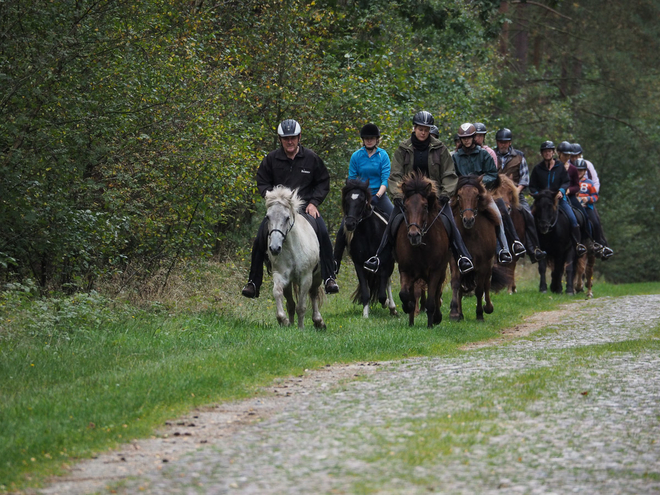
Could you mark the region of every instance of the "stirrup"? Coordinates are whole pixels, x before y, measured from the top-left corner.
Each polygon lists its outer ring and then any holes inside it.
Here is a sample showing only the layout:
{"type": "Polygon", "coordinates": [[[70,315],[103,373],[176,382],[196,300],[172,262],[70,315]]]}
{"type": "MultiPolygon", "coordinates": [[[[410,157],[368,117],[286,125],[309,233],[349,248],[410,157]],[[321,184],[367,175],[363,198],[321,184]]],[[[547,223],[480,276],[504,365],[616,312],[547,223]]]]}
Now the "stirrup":
{"type": "Polygon", "coordinates": [[[375,255],[370,258],[366,261],[365,261],[363,265],[364,269],[372,273],[376,273],[378,271],[380,263],[380,259],[375,255]]]}
{"type": "Polygon", "coordinates": [[[512,247],[513,253],[517,256],[522,256],[526,253],[526,249],[522,243],[522,242],[516,240],[512,243],[512,247]]]}
{"type": "Polygon", "coordinates": [[[576,254],[578,258],[583,256],[587,252],[587,248],[582,244],[581,243],[577,243],[575,248],[576,250],[576,254]]]}
{"type": "Polygon", "coordinates": [[[547,255],[548,254],[539,247],[536,247],[534,251],[534,256],[538,262],[538,260],[540,260],[545,259],[547,255]]]}
{"type": "Polygon", "coordinates": [[[474,270],[474,265],[473,263],[468,257],[464,256],[460,256],[458,260],[457,261],[457,265],[461,274],[465,274],[469,273],[474,270]]]}
{"type": "Polygon", "coordinates": [[[600,255],[604,247],[603,245],[594,241],[593,244],[593,248],[594,252],[596,255],[600,255]]]}
{"type": "Polygon", "coordinates": [[[603,246],[602,251],[602,259],[605,260],[609,259],[614,253],[614,252],[611,248],[607,246],[603,246]]]}
{"type": "Polygon", "coordinates": [[[503,249],[498,253],[498,262],[501,264],[510,264],[513,260],[512,255],[508,252],[503,249]]]}
{"type": "Polygon", "coordinates": [[[247,283],[243,288],[242,291],[242,295],[248,298],[257,298],[259,295],[259,291],[256,285],[253,281],[249,280],[247,283]],[[254,288],[254,291],[252,291],[252,288],[254,288]]]}

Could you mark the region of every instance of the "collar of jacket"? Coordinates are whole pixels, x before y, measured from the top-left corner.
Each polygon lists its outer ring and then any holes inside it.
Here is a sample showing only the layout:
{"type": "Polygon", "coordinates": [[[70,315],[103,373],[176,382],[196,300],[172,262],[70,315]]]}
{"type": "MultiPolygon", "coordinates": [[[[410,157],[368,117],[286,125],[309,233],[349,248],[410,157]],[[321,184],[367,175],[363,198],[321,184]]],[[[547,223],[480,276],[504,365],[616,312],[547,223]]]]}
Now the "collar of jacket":
{"type": "MultiPolygon", "coordinates": [[[[441,148],[443,145],[443,143],[434,137],[432,135],[430,138],[431,140],[428,149],[431,150],[441,148]]],[[[399,144],[401,147],[407,150],[413,151],[414,147],[412,144],[412,140],[413,139],[409,138],[399,144]]]]}
{"type": "Polygon", "coordinates": [[[466,153],[465,149],[462,147],[457,151],[459,155],[471,155],[479,152],[482,148],[478,145],[477,145],[468,153],[466,153]]]}

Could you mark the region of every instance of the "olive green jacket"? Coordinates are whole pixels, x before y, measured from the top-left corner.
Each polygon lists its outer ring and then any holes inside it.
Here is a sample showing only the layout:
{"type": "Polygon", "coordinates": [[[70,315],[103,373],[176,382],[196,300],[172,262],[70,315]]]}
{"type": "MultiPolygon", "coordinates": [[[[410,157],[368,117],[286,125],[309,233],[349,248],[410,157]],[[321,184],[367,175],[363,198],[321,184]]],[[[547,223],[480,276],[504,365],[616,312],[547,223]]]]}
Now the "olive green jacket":
{"type": "MultiPolygon", "coordinates": [[[[439,191],[439,196],[445,196],[450,197],[454,194],[457,184],[457,176],[452,158],[450,152],[442,142],[431,136],[431,141],[429,145],[428,162],[428,169],[430,178],[435,181],[439,191]]],[[[389,188],[394,198],[401,198],[400,183],[406,175],[413,171],[414,159],[414,151],[411,138],[409,138],[400,144],[393,156],[389,181],[389,188]]]]}

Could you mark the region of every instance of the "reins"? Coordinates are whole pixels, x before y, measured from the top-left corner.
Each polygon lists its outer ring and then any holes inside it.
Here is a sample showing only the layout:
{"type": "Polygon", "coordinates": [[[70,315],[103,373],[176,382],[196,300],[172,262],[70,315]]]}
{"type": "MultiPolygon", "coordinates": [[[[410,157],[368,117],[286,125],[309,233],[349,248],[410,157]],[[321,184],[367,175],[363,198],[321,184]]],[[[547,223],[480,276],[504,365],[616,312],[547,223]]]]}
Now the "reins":
{"type": "Polygon", "coordinates": [[[424,237],[429,231],[433,226],[436,221],[439,217],[444,209],[447,205],[446,202],[438,212],[428,227],[425,222],[423,227],[415,223],[409,223],[406,215],[405,206],[402,210],[402,214],[407,227],[409,233],[410,228],[414,226],[421,230],[421,236],[424,237]]]}

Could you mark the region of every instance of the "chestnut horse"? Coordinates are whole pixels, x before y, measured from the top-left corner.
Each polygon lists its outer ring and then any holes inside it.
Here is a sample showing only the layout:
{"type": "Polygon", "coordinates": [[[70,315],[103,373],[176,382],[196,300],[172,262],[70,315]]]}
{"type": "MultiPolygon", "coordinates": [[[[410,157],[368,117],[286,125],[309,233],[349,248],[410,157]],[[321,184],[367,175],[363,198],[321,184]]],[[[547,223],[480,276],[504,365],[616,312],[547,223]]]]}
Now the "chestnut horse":
{"type": "Polygon", "coordinates": [[[415,310],[415,285],[420,279],[427,283],[428,291],[425,307],[427,314],[427,326],[430,327],[442,321],[441,306],[442,288],[446,277],[447,267],[451,256],[448,237],[443,222],[440,217],[441,209],[449,206],[439,203],[437,187],[434,182],[421,174],[414,172],[405,176],[399,186],[403,196],[403,217],[406,229],[401,225],[397,232],[395,242],[395,257],[399,267],[401,287],[399,295],[405,312],[409,314],[409,325],[414,326],[415,310]]]}
{"type": "MultiPolygon", "coordinates": [[[[474,292],[477,300],[476,313],[477,320],[483,320],[483,313],[491,314],[494,310],[490,297],[490,289],[493,261],[496,251],[496,231],[500,221],[489,207],[491,196],[486,190],[481,181],[482,176],[470,175],[459,177],[456,191],[451,200],[451,204],[456,224],[466,246],[471,255],[475,269],[474,274],[476,285],[474,292]]],[[[452,258],[450,262],[452,278],[451,282],[453,295],[451,303],[450,319],[459,321],[464,318],[462,308],[462,297],[467,294],[461,286],[460,275],[456,261],[452,258]]]]}
{"type": "MultiPolygon", "coordinates": [[[[507,176],[503,174],[499,174],[499,179],[491,193],[495,199],[501,198],[505,205],[513,223],[517,234],[521,242],[525,245],[525,220],[522,213],[519,209],[519,196],[517,188],[514,182],[507,176]]],[[[516,293],[515,273],[518,257],[514,255],[511,263],[504,265],[497,262],[494,268],[496,273],[502,273],[502,280],[507,279],[507,287],[509,294],[516,293]]],[[[503,288],[498,285],[493,284],[492,289],[498,291],[503,288]]]]}

